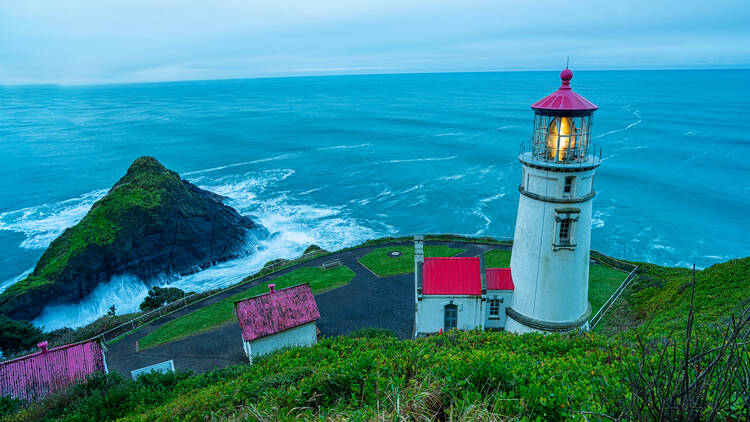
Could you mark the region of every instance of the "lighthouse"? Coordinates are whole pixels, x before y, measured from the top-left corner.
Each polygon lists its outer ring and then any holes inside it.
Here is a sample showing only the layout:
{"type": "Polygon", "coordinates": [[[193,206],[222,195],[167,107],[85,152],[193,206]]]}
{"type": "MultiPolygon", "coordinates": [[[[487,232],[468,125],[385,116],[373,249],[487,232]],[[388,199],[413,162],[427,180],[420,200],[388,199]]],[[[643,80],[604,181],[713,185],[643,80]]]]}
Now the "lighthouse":
{"type": "Polygon", "coordinates": [[[598,107],[571,89],[572,71],[566,68],[561,73],[562,84],[559,89],[531,106],[535,114],[532,141],[521,146],[519,157],[522,167],[522,179],[519,188],[520,194],[510,268],[515,284],[515,290],[510,307],[506,308],[507,318],[505,329],[512,332],[563,332],[588,328],[591,306],[588,301],[589,262],[592,203],[595,193],[593,185],[595,170],[601,163],[601,150],[590,144],[590,132],[593,113],[598,107]]]}

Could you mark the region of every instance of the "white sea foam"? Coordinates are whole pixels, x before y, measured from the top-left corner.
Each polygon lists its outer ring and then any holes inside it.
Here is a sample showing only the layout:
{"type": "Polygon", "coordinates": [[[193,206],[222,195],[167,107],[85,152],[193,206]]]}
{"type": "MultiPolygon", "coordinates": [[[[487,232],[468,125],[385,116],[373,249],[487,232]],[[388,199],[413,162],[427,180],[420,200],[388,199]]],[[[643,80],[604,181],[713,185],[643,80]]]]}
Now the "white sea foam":
{"type": "Polygon", "coordinates": [[[406,189],[399,192],[399,194],[404,194],[421,189],[424,187],[422,184],[418,184],[406,189]]]}
{"type": "Polygon", "coordinates": [[[7,280],[0,283],[0,293],[4,292],[7,288],[19,281],[25,278],[33,271],[33,267],[31,267],[19,275],[10,279],[7,280]]]}
{"type": "Polygon", "coordinates": [[[507,193],[499,193],[492,196],[485,198],[481,199],[480,202],[485,203],[495,201],[495,200],[503,198],[506,194],[507,193]]]}
{"type": "Polygon", "coordinates": [[[317,148],[317,150],[322,151],[327,150],[348,149],[361,148],[373,145],[369,143],[362,143],[364,144],[348,145],[340,145],[327,147],[323,147],[317,148]]]}
{"type": "Polygon", "coordinates": [[[447,157],[429,157],[425,158],[407,159],[403,159],[391,160],[375,162],[374,164],[383,164],[406,163],[416,162],[437,161],[443,161],[452,160],[457,158],[457,156],[451,156],[447,157]]]}
{"type": "Polygon", "coordinates": [[[78,197],[52,203],[0,213],[0,230],[5,230],[23,233],[26,237],[19,246],[28,249],[44,249],[67,228],[73,226],[84,217],[94,203],[106,194],[107,189],[90,191],[78,197]]]}
{"type": "Polygon", "coordinates": [[[213,172],[224,169],[231,168],[272,161],[276,161],[294,157],[298,154],[284,154],[267,158],[230,164],[207,169],[199,170],[188,172],[181,173],[184,176],[188,176],[213,172]]]}
{"type": "Polygon", "coordinates": [[[445,181],[459,180],[464,178],[466,176],[462,174],[460,174],[458,175],[445,176],[438,178],[438,180],[445,181]]]}
{"type": "MultiPolygon", "coordinates": [[[[609,131],[592,137],[592,139],[596,139],[600,138],[616,133],[622,132],[630,129],[638,125],[642,122],[642,118],[637,110],[636,111],[632,111],[632,113],[637,119],[635,122],[631,123],[626,126],[622,128],[609,131]]],[[[629,106],[625,106],[624,108],[629,111],[629,106]]]]}
{"type": "Polygon", "coordinates": [[[91,294],[78,303],[52,306],[47,307],[33,322],[36,326],[43,326],[47,331],[65,327],[78,327],[90,323],[106,314],[111,306],[115,305],[117,314],[129,313],[138,311],[139,305],[147,296],[148,288],[143,282],[135,277],[126,275],[113,277],[110,281],[98,285],[91,294]]]}

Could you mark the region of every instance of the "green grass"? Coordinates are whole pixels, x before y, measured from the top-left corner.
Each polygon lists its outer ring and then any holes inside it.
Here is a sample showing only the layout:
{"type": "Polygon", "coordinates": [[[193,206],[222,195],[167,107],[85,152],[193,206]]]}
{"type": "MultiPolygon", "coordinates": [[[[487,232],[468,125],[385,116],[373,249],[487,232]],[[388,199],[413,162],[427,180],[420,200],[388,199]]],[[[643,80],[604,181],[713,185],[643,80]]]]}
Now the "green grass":
{"type": "Polygon", "coordinates": [[[510,266],[511,250],[496,249],[488,252],[484,254],[485,262],[485,266],[488,268],[509,268],[510,266]]]}
{"type": "MultiPolygon", "coordinates": [[[[645,324],[654,333],[665,334],[671,330],[683,331],[686,325],[692,284],[692,270],[687,268],[664,267],[646,263],[637,263],[639,267],[639,277],[629,287],[611,310],[597,327],[598,331],[612,333],[645,324]]],[[[750,257],[717,264],[696,273],[695,299],[694,308],[696,325],[713,324],[727,317],[732,313],[737,314],[745,307],[750,305],[750,257]]]]}
{"type": "MultiPolygon", "coordinates": [[[[393,276],[395,275],[413,273],[414,269],[414,246],[393,246],[375,249],[370,252],[360,259],[360,263],[377,275],[381,277],[393,276]],[[402,256],[394,258],[387,255],[392,251],[398,251],[402,253],[402,256]]],[[[429,245],[424,247],[425,257],[450,257],[465,252],[465,249],[458,249],[440,245],[429,245]]]]}
{"type": "Polygon", "coordinates": [[[352,270],[345,266],[340,266],[325,271],[317,267],[303,267],[283,275],[268,282],[260,284],[210,305],[194,311],[184,316],[164,324],[138,341],[139,350],[141,350],[185,338],[189,336],[205,332],[235,321],[234,308],[234,302],[268,292],[267,283],[274,283],[277,289],[285,288],[304,283],[309,283],[315,294],[349,283],[355,274],[352,270]]]}
{"type": "Polygon", "coordinates": [[[603,265],[591,265],[589,271],[589,293],[588,297],[592,307],[592,317],[599,310],[625,279],[628,273],[603,265]]]}

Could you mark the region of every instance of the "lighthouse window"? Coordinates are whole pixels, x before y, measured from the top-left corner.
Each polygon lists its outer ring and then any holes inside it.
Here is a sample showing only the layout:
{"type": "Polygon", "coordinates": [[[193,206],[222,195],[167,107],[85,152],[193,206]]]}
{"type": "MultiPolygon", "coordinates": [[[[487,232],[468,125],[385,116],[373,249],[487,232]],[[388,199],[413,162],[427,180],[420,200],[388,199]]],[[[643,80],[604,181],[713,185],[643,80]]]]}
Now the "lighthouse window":
{"type": "Polygon", "coordinates": [[[565,218],[560,221],[559,232],[559,244],[570,244],[570,234],[571,224],[572,220],[569,218],[565,218]]]}
{"type": "Polygon", "coordinates": [[[564,190],[564,194],[568,195],[569,196],[573,194],[573,192],[575,177],[573,176],[567,176],[565,179],[564,190]]]}

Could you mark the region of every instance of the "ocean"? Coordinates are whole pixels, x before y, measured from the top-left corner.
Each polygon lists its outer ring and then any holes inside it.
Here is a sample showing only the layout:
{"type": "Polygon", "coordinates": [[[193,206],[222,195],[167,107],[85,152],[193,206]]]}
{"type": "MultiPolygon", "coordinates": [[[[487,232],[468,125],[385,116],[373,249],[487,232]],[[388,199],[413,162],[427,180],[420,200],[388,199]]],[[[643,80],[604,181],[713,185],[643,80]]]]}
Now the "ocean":
{"type": "MultiPolygon", "coordinates": [[[[0,291],[28,274],[48,244],[66,228],[75,224],[140,155],[151,155],[195,184],[229,197],[227,203],[265,225],[272,234],[255,254],[185,277],[162,281],[187,290],[203,290],[230,285],[259,269],[269,259],[298,256],[311,243],[333,250],[379,236],[430,232],[512,237],[522,172],[517,157],[520,143],[531,139],[533,113],[528,106],[559,87],[559,72],[544,72],[464,73],[302,77],[86,86],[0,86],[0,272],[0,291]]],[[[571,86],[601,108],[594,115],[593,142],[603,147],[603,162],[596,175],[592,248],[620,258],[670,265],[703,267],[750,254],[750,70],[705,70],[699,71],[576,71],[571,86]]],[[[48,329],[85,324],[100,316],[114,303],[120,313],[135,310],[147,291],[142,281],[125,275],[103,285],[81,303],[49,308],[34,322],[48,329]]]]}

